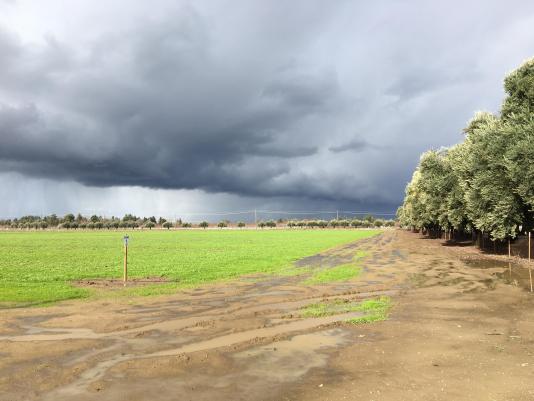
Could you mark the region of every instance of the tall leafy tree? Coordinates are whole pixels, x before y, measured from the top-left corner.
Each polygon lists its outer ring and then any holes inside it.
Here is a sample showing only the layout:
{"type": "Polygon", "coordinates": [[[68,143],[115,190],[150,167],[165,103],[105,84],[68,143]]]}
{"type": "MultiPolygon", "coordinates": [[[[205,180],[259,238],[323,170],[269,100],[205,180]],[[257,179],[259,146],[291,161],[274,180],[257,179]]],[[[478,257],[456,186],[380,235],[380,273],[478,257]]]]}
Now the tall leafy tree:
{"type": "Polygon", "coordinates": [[[502,114],[503,129],[509,139],[509,144],[506,156],[506,168],[512,186],[524,204],[525,225],[532,229],[534,225],[533,219],[534,199],[534,58],[527,61],[505,78],[505,91],[507,95],[503,103],[502,114]]]}
{"type": "Polygon", "coordinates": [[[411,181],[407,186],[404,203],[397,213],[401,224],[420,228],[431,227],[466,229],[474,228],[490,234],[494,239],[503,239],[516,236],[519,224],[534,229],[534,59],[526,62],[505,78],[505,97],[499,117],[487,112],[477,112],[465,129],[465,141],[449,149],[424,153],[411,181]]]}
{"type": "Polygon", "coordinates": [[[466,212],[476,229],[490,233],[493,239],[503,239],[509,237],[515,237],[517,228],[522,221],[522,207],[520,199],[511,186],[506,171],[506,160],[505,156],[509,143],[510,138],[502,127],[501,121],[495,116],[489,113],[477,113],[465,129],[467,154],[464,161],[465,167],[470,170],[465,186],[466,212]]]}

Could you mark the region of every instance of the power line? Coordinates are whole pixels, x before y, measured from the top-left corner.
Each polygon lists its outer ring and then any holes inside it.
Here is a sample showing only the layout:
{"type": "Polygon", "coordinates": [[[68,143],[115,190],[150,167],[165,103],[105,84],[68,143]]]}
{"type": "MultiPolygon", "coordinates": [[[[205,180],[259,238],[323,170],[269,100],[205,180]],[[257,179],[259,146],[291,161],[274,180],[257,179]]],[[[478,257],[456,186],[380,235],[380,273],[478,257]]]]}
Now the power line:
{"type": "Polygon", "coordinates": [[[270,210],[258,210],[258,212],[270,214],[292,214],[299,215],[306,214],[310,215],[327,214],[336,214],[334,215],[342,214],[365,215],[365,214],[378,215],[396,215],[396,213],[385,212],[363,211],[341,211],[343,210],[335,211],[292,211],[270,210]]]}
{"type": "MultiPolygon", "coordinates": [[[[322,210],[269,210],[253,209],[255,210],[231,211],[201,212],[175,212],[177,211],[158,213],[161,215],[174,216],[175,221],[180,216],[186,216],[190,217],[199,216],[228,216],[251,215],[257,223],[259,214],[292,216],[309,216],[330,215],[334,215],[338,218],[344,215],[368,215],[391,216],[395,216],[397,213],[386,212],[366,211],[322,210]]],[[[89,212],[89,214],[99,214],[103,216],[107,216],[111,215],[102,209],[81,209],[82,214],[89,212]]],[[[10,219],[15,217],[6,217],[10,219]]]]}
{"type": "Polygon", "coordinates": [[[178,215],[184,215],[188,216],[197,215],[233,215],[250,214],[255,212],[252,210],[250,211],[242,211],[222,212],[194,212],[178,213],[178,215]]]}

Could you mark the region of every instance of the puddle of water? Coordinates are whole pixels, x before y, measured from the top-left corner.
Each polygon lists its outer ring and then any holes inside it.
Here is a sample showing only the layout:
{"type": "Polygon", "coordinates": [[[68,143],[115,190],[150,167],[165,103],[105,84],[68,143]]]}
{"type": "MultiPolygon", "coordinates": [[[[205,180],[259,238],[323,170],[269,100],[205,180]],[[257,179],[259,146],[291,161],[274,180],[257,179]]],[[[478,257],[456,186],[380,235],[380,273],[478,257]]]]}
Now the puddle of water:
{"type": "MultiPolygon", "coordinates": [[[[501,280],[507,284],[517,286],[530,291],[530,279],[528,269],[520,267],[521,268],[513,268],[500,273],[495,273],[495,276],[499,277],[501,280]]],[[[533,274],[533,279],[534,277],[534,271],[533,274]]]]}
{"type": "Polygon", "coordinates": [[[315,333],[298,335],[289,340],[281,341],[271,345],[258,347],[235,354],[234,359],[239,362],[247,365],[246,375],[279,382],[288,382],[293,381],[306,374],[310,369],[324,366],[327,361],[327,355],[318,351],[328,348],[339,346],[347,343],[347,332],[341,329],[333,329],[315,333]]]}
{"type": "MultiPolygon", "coordinates": [[[[467,259],[462,261],[469,267],[479,269],[492,270],[490,273],[495,277],[506,284],[517,286],[525,289],[530,290],[530,282],[529,269],[518,264],[501,260],[485,259],[467,259]]],[[[534,270],[532,273],[534,278],[534,270]]]]}
{"type": "Polygon", "coordinates": [[[96,333],[90,329],[72,329],[52,328],[28,327],[27,334],[18,336],[0,336],[0,341],[5,340],[18,342],[33,341],[56,341],[76,339],[93,339],[110,338],[154,330],[167,331],[174,331],[198,324],[206,320],[206,317],[197,316],[188,318],[167,320],[135,328],[105,333],[96,333]]]}
{"type": "Polygon", "coordinates": [[[496,268],[505,269],[503,268],[509,269],[510,265],[514,268],[520,268],[517,264],[505,261],[500,260],[486,259],[463,259],[463,263],[472,268],[481,269],[489,269],[496,268]]]}
{"type": "Polygon", "coordinates": [[[79,378],[75,382],[51,392],[46,395],[43,399],[45,401],[56,401],[59,399],[69,399],[85,392],[88,386],[93,382],[103,377],[106,373],[108,369],[121,362],[132,359],[135,356],[124,354],[118,354],[118,355],[99,363],[93,367],[83,372],[79,378]]]}
{"type": "MultiPolygon", "coordinates": [[[[312,319],[304,319],[271,327],[251,330],[226,335],[203,341],[187,344],[174,348],[144,355],[118,354],[99,363],[86,371],[74,382],[48,394],[45,400],[56,400],[81,394],[86,392],[91,383],[104,377],[110,368],[122,362],[139,359],[173,356],[199,351],[205,351],[246,342],[257,338],[274,336],[313,328],[323,325],[362,316],[363,314],[358,312],[312,319]]],[[[265,370],[269,370],[269,364],[276,358],[281,362],[286,359],[291,359],[291,354],[295,355],[296,350],[302,347],[306,352],[301,355],[300,362],[292,364],[292,374],[303,374],[309,369],[316,366],[321,366],[324,362],[321,356],[310,357],[310,350],[316,350],[322,347],[335,346],[345,340],[338,336],[339,332],[334,330],[329,330],[324,334],[308,334],[295,337],[296,341],[288,340],[283,342],[279,356],[271,357],[261,357],[261,350],[267,349],[261,346],[255,351],[250,351],[249,356],[257,358],[261,360],[253,374],[258,374],[265,370]]],[[[269,348],[278,347],[279,342],[269,348]]],[[[277,373],[273,378],[278,378],[277,373]]],[[[241,355],[247,355],[244,351],[241,355]]]]}
{"type": "Polygon", "coordinates": [[[404,260],[406,259],[406,256],[399,250],[393,250],[392,252],[393,256],[395,256],[397,258],[404,260]]]}
{"type": "Polygon", "coordinates": [[[105,377],[107,371],[112,365],[126,360],[129,356],[124,355],[101,364],[87,372],[77,382],[47,394],[43,401],[65,401],[75,399],[82,401],[137,399],[164,400],[175,399],[176,395],[185,393],[195,387],[195,396],[184,395],[184,399],[210,400],[215,399],[242,399],[242,395],[255,391],[267,397],[277,390],[279,383],[286,383],[298,380],[314,368],[324,368],[328,361],[328,349],[349,343],[349,331],[339,328],[301,335],[269,345],[259,346],[237,353],[231,356],[235,363],[229,365],[229,371],[213,374],[208,377],[201,372],[190,375],[148,381],[124,381],[114,380],[113,386],[106,388],[106,393],[95,393],[86,390],[94,382],[105,377]],[[205,386],[208,379],[210,386],[205,386]],[[159,390],[154,392],[155,385],[159,390]]]}

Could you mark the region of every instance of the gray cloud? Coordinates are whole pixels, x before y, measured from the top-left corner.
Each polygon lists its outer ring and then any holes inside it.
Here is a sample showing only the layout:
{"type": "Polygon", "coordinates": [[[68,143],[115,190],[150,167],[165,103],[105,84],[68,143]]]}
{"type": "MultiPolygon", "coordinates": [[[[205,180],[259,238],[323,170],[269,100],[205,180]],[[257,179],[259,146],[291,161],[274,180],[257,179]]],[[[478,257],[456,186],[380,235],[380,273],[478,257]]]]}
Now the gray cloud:
{"type": "Polygon", "coordinates": [[[378,149],[379,147],[371,144],[364,140],[358,139],[354,139],[344,144],[329,147],[330,152],[338,153],[348,151],[360,152],[364,151],[368,149],[378,149]]]}
{"type": "MultiPolygon", "coordinates": [[[[15,22],[0,19],[0,171],[95,187],[135,186],[158,189],[197,190],[254,199],[285,199],[286,204],[356,204],[394,208],[420,152],[428,147],[452,144],[461,138],[457,135],[473,110],[498,107],[502,97],[501,81],[505,72],[534,53],[534,47],[526,38],[534,17],[534,5],[522,0],[505,5],[497,1],[451,4],[446,11],[422,1],[360,5],[342,2],[333,5],[317,1],[232,3],[203,1],[178,5],[164,0],[156,10],[142,3],[117,2],[108,7],[81,2],[79,16],[71,9],[71,24],[36,18],[27,21],[45,21],[30,38],[24,24],[25,10],[15,3],[4,6],[15,22]],[[365,136],[354,138],[354,132],[366,132],[365,136]],[[485,18],[478,18],[482,4],[485,18]]],[[[35,5],[35,17],[42,17],[43,9],[35,5]]]]}

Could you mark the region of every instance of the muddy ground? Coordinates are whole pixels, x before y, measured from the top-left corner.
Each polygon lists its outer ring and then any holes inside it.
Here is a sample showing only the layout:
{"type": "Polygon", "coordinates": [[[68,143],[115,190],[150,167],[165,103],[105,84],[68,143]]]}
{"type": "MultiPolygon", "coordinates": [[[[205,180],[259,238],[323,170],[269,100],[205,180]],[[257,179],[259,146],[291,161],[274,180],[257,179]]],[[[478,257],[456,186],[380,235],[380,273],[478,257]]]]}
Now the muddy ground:
{"type": "Polygon", "coordinates": [[[445,246],[441,240],[430,240],[404,231],[389,231],[377,237],[346,245],[297,262],[303,270],[327,268],[350,261],[358,250],[368,251],[363,274],[352,282],[315,286],[302,285],[303,276],[258,276],[182,292],[173,296],[66,302],[49,307],[2,310],[0,314],[0,400],[78,400],[151,400],[385,400],[534,400],[534,298],[527,290],[528,268],[492,260],[483,260],[472,248],[445,246]],[[365,325],[350,325],[346,318],[359,316],[359,312],[321,318],[300,318],[299,308],[322,299],[362,300],[386,294],[392,297],[394,304],[389,320],[365,325]]]}

